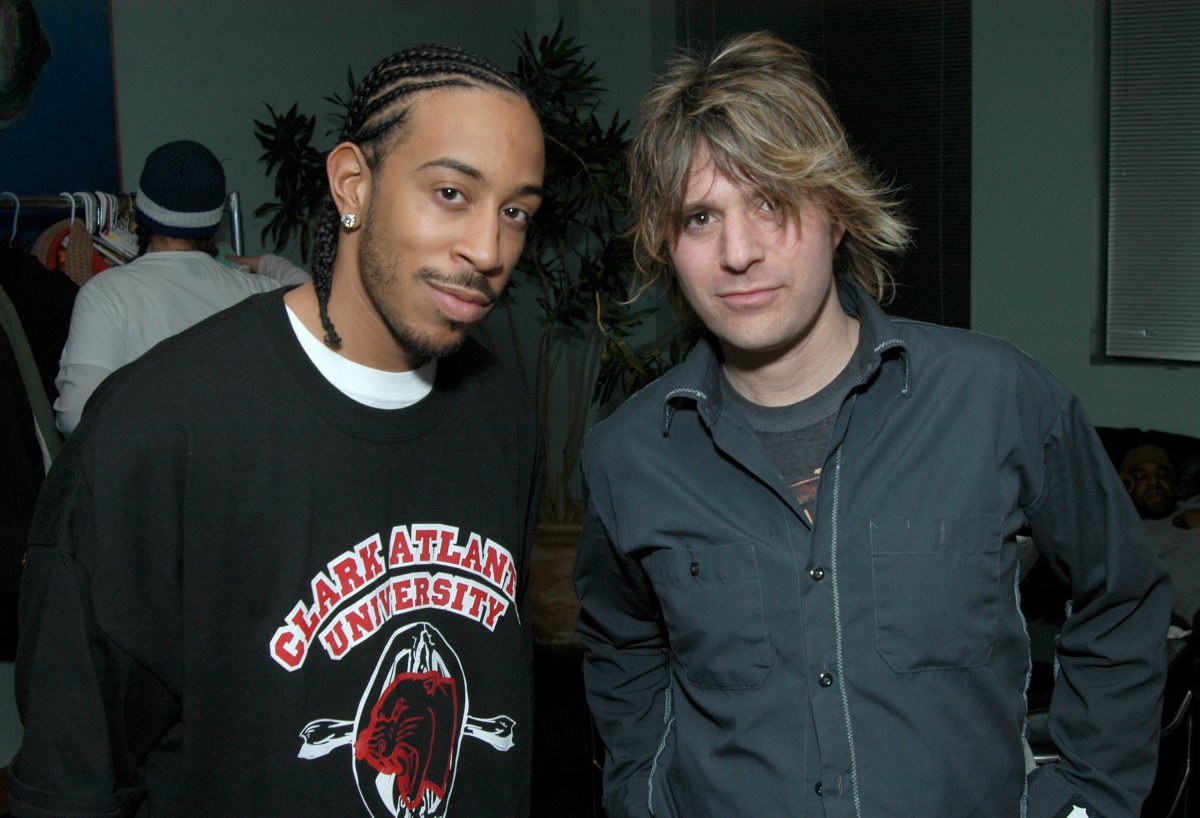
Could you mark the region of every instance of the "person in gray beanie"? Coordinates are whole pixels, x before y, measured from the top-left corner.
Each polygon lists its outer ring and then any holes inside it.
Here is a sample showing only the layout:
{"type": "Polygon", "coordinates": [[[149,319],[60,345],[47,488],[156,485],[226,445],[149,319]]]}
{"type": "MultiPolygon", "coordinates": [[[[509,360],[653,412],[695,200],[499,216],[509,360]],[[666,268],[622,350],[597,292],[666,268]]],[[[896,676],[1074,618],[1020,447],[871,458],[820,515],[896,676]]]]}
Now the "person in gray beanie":
{"type": "Polygon", "coordinates": [[[221,223],[226,194],[226,178],[220,161],[210,150],[196,141],[182,140],[161,145],[148,155],[140,177],[134,208],[140,256],[128,264],[103,271],[84,284],[75,301],[68,338],[62,353],[56,385],[60,394],[54,404],[57,426],[64,435],[72,433],[80,419],[89,396],[111,372],[139,357],[157,343],[238,302],[249,295],[307,281],[306,273],[288,264],[274,265],[260,265],[261,275],[252,275],[217,261],[216,235],[221,223]]]}

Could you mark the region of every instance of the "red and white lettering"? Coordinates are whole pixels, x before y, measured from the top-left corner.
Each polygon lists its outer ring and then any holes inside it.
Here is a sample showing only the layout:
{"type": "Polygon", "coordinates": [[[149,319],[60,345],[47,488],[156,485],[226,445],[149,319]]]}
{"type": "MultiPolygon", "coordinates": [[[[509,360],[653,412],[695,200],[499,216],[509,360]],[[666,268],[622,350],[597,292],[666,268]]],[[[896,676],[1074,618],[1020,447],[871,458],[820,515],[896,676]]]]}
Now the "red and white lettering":
{"type": "Polygon", "coordinates": [[[289,627],[280,627],[276,632],[272,642],[271,654],[274,659],[289,672],[298,669],[303,663],[308,642],[289,627]]]}
{"type": "Polygon", "coordinates": [[[515,603],[516,569],[511,553],[499,543],[472,532],[463,544],[458,527],[438,524],[394,526],[386,547],[380,535],[372,535],[327,563],[310,581],[311,601],[298,600],[272,638],[269,651],[275,661],[290,672],[304,665],[310,645],[318,639],[330,657],[337,661],[399,614],[432,607],[475,620],[491,631],[515,603]],[[414,570],[420,565],[432,570],[414,570]],[[341,610],[330,622],[334,610],[341,610]]]}

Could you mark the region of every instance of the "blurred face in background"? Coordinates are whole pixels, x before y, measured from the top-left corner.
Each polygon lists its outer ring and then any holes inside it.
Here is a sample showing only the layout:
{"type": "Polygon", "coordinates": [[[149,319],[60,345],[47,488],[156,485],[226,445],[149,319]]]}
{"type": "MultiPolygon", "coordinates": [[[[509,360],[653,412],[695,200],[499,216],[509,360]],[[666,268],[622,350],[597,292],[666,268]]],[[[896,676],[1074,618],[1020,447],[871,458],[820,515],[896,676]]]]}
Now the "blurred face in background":
{"type": "Polygon", "coordinates": [[[1175,475],[1171,469],[1156,461],[1145,461],[1134,464],[1123,472],[1122,478],[1139,513],[1145,519],[1161,519],[1176,509],[1176,492],[1175,475]]]}

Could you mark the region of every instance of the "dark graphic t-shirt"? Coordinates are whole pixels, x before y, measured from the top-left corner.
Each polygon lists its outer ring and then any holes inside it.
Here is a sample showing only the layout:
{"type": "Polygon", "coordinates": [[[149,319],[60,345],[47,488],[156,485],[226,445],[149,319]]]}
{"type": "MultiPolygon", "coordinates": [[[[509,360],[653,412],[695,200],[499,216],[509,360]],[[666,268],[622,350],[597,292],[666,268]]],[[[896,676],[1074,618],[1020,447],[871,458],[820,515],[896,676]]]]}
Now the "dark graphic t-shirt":
{"type": "Polygon", "coordinates": [[[864,339],[860,333],[859,343],[849,363],[833,381],[813,396],[797,403],[780,407],[768,407],[754,403],[737,392],[722,372],[721,384],[724,392],[741,411],[775,463],[784,482],[790,486],[809,524],[815,520],[818,489],[831,435],[840,406],[866,365],[864,339]]]}

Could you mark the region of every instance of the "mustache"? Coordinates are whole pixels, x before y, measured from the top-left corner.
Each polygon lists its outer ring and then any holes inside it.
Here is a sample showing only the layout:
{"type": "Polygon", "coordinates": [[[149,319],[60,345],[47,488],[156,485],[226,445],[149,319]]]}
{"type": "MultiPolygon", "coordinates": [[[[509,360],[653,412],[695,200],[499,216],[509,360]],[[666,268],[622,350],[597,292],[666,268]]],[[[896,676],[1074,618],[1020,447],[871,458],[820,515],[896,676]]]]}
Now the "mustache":
{"type": "Polygon", "coordinates": [[[484,295],[488,300],[487,306],[493,306],[499,298],[500,293],[492,289],[487,278],[481,274],[467,270],[448,274],[431,267],[422,267],[417,270],[417,276],[426,281],[440,283],[472,290],[484,295]]]}

